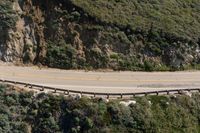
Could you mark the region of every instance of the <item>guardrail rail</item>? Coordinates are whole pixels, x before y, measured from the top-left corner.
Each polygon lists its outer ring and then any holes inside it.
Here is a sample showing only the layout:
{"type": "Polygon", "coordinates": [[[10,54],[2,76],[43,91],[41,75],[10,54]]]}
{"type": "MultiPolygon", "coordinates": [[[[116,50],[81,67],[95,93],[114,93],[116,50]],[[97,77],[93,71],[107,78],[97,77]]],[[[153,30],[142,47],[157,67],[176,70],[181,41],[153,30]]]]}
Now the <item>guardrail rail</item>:
{"type": "Polygon", "coordinates": [[[100,93],[92,92],[82,91],[78,91],[74,90],[66,89],[51,87],[40,85],[28,83],[22,82],[17,81],[5,80],[0,79],[0,82],[9,84],[18,85],[22,85],[31,89],[39,89],[40,91],[51,90],[55,93],[61,92],[62,93],[65,95],[76,94],[80,94],[81,96],[83,95],[95,97],[107,97],[109,99],[111,97],[117,97],[121,98],[128,97],[132,97],[145,95],[163,95],[178,94],[182,94],[184,92],[200,92],[200,88],[196,88],[182,89],[176,89],[152,91],[144,92],[126,93],[100,93]]]}

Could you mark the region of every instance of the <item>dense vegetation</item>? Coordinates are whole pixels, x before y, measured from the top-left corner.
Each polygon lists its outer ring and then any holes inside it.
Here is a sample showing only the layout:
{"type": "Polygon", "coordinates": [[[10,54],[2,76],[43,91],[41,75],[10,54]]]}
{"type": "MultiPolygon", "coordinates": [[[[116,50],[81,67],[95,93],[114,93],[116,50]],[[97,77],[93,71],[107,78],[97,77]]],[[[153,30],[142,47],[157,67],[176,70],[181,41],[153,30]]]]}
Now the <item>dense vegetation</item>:
{"type": "Polygon", "coordinates": [[[102,68],[111,68],[117,70],[144,70],[148,71],[163,70],[181,70],[191,68],[199,69],[199,54],[194,52],[199,49],[198,39],[200,31],[199,27],[200,27],[199,9],[200,5],[198,0],[188,1],[178,1],[173,0],[169,1],[161,1],[157,0],[151,1],[145,1],[137,0],[133,1],[127,0],[97,0],[93,1],[89,0],[71,0],[67,1],[61,1],[62,5],[55,13],[54,9],[54,17],[51,18],[54,22],[47,25],[57,31],[55,35],[51,37],[47,53],[46,64],[52,67],[69,68],[95,69],[102,68]],[[63,18],[63,21],[75,23],[75,25],[67,28],[60,22],[59,18],[63,18]],[[66,32],[67,36],[61,36],[58,33],[66,32]],[[74,29],[65,31],[61,30],[60,27],[68,29],[74,29]],[[63,26],[58,26],[59,22],[63,26]],[[83,51],[81,56],[80,51],[83,51]]]}
{"type": "MultiPolygon", "coordinates": [[[[20,44],[24,39],[24,45],[19,44],[22,48],[24,53],[20,55],[12,54],[25,63],[40,63],[52,67],[67,69],[89,69],[110,68],[116,70],[131,70],[136,71],[147,70],[145,71],[169,70],[200,69],[200,16],[200,0],[170,0],[166,1],[162,0],[79,0],[46,0],[42,1],[34,0],[23,0],[15,1],[15,6],[18,4],[21,12],[13,14],[13,10],[11,6],[13,2],[5,0],[0,1],[0,12],[5,17],[0,16],[3,23],[6,27],[18,21],[15,18],[17,14],[19,20],[25,22],[23,35],[28,38],[23,39],[17,36],[20,33],[16,33],[16,39],[6,45],[9,45],[19,39],[20,44]]],[[[2,44],[9,42],[6,39],[2,44]]],[[[11,53],[9,49],[7,53],[11,53]]]]}
{"type": "Polygon", "coordinates": [[[14,27],[15,26],[16,18],[17,20],[16,16],[17,17],[15,13],[12,8],[12,2],[10,0],[6,1],[8,2],[0,1],[0,20],[1,18],[0,25],[0,30],[2,31],[8,28],[14,27]]]}
{"type": "Polygon", "coordinates": [[[113,100],[108,103],[100,99],[89,99],[84,97],[80,99],[70,97],[58,96],[43,93],[35,95],[31,92],[24,92],[13,90],[12,87],[4,86],[0,86],[0,132],[4,133],[67,133],[89,132],[90,133],[96,132],[103,133],[115,133],[119,132],[126,133],[172,133],[196,133],[200,132],[200,94],[193,94],[192,97],[186,96],[154,96],[133,98],[136,100],[136,104],[132,104],[128,106],[121,105],[118,100],[113,100]]]}
{"type": "Polygon", "coordinates": [[[200,33],[199,26],[200,28],[200,19],[199,15],[200,9],[200,0],[178,0],[180,1],[172,0],[165,1],[163,0],[150,0],[152,1],[144,0],[87,0],[71,0],[74,4],[81,8],[91,16],[95,17],[98,20],[114,26],[115,25],[121,28],[129,28],[131,29],[140,28],[144,30],[147,29],[153,24],[155,29],[162,29],[167,32],[174,33],[179,36],[182,36],[198,38],[200,33]]]}

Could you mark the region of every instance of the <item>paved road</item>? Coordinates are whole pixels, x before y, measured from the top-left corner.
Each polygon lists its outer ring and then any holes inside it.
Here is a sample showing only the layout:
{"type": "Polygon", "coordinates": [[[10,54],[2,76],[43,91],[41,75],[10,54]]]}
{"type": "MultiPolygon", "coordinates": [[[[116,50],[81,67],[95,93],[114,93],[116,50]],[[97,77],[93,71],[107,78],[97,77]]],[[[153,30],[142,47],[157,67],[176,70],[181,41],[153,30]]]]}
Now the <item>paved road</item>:
{"type": "Polygon", "coordinates": [[[151,73],[143,72],[95,72],[73,71],[72,70],[68,71],[55,69],[39,69],[35,67],[17,67],[13,66],[1,65],[0,68],[0,79],[12,80],[30,83],[41,85],[44,85],[52,87],[64,88],[73,90],[84,91],[96,92],[111,93],[121,93],[142,92],[160,90],[172,89],[179,88],[200,88],[200,71],[186,72],[155,72],[151,73]]]}

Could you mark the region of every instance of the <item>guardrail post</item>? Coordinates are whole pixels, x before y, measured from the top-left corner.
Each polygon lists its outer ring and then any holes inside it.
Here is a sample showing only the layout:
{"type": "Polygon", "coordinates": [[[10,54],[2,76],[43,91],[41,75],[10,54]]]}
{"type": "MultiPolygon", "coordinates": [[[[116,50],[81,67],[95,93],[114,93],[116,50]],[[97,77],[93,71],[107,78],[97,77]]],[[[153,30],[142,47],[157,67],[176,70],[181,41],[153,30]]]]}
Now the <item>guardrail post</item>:
{"type": "Polygon", "coordinates": [[[107,94],[107,99],[109,99],[109,94],[107,94]]]}
{"type": "Polygon", "coordinates": [[[33,88],[33,86],[31,84],[29,88],[33,88]]]}
{"type": "Polygon", "coordinates": [[[171,94],[170,93],[169,89],[168,91],[167,89],[167,95],[171,94]]]}
{"type": "Polygon", "coordinates": [[[26,82],[25,87],[28,87],[28,84],[26,82]]]}
{"type": "Polygon", "coordinates": [[[182,94],[182,91],[180,90],[178,90],[178,94],[182,94]]]}
{"type": "Polygon", "coordinates": [[[133,98],[134,97],[137,95],[133,94],[133,98]]]}
{"type": "Polygon", "coordinates": [[[53,93],[56,93],[57,89],[55,88],[53,93]]]}
{"type": "Polygon", "coordinates": [[[123,97],[123,94],[121,92],[120,96],[122,100],[123,97]]]}
{"type": "Polygon", "coordinates": [[[81,98],[83,96],[83,92],[81,90],[80,96],[81,94],[81,98]]]}
{"type": "Polygon", "coordinates": [[[159,92],[157,90],[156,93],[157,97],[159,94],[159,92]]]}
{"type": "Polygon", "coordinates": [[[44,85],[40,90],[40,91],[44,91],[44,85]]]}
{"type": "Polygon", "coordinates": [[[96,97],[96,93],[94,93],[94,99],[96,97]]]}

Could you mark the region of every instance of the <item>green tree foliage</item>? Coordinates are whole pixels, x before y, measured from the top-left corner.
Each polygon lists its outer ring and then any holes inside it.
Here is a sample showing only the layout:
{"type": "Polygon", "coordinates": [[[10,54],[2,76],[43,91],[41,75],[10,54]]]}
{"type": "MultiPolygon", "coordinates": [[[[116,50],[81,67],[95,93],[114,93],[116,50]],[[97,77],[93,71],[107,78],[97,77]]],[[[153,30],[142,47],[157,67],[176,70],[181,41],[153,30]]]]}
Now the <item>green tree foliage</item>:
{"type": "Polygon", "coordinates": [[[3,133],[54,133],[77,133],[81,132],[83,133],[87,132],[89,133],[98,132],[102,133],[119,132],[149,133],[190,133],[198,133],[200,128],[200,117],[199,113],[200,109],[200,94],[193,94],[192,97],[186,96],[179,96],[175,97],[171,96],[157,96],[137,97],[135,98],[136,104],[132,104],[128,106],[121,105],[118,100],[113,100],[108,103],[100,99],[89,99],[85,97],[79,99],[75,99],[71,97],[58,96],[42,93],[35,95],[30,92],[15,91],[10,86],[0,86],[0,132],[3,133]]]}
{"type": "Polygon", "coordinates": [[[46,59],[46,63],[49,64],[50,67],[57,67],[65,69],[74,68],[76,68],[77,64],[76,59],[76,49],[71,46],[71,44],[67,44],[64,42],[62,42],[56,45],[57,44],[52,44],[52,43],[51,41],[48,45],[48,50],[46,59]]]}
{"type": "Polygon", "coordinates": [[[13,11],[12,6],[13,5],[12,1],[8,0],[1,0],[0,3],[0,20],[1,18],[0,25],[0,30],[2,31],[8,28],[13,28],[15,25],[17,18],[17,16],[15,12],[13,11]]]}

